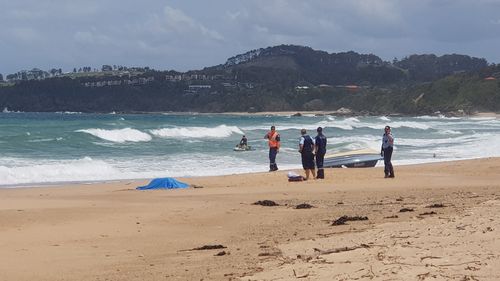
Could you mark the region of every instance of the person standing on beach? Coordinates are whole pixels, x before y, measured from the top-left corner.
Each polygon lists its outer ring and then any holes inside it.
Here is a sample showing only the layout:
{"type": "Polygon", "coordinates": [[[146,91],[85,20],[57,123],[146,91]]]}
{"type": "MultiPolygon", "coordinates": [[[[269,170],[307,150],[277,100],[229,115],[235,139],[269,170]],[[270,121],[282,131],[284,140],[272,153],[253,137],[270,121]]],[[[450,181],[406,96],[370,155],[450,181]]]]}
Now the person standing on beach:
{"type": "Polygon", "coordinates": [[[323,134],[322,131],[322,127],[318,127],[317,130],[317,135],[314,140],[314,151],[316,162],[317,170],[318,168],[317,175],[316,179],[324,179],[324,168],[323,170],[324,157],[326,153],[326,149],[327,139],[323,134]]]}
{"type": "Polygon", "coordinates": [[[393,150],[394,140],[393,135],[392,135],[390,126],[386,126],[384,130],[384,134],[382,140],[381,154],[384,158],[384,168],[385,178],[394,178],[394,172],[393,167],[391,161],[393,150]]]}
{"type": "Polygon", "coordinates": [[[305,171],[306,176],[304,180],[309,180],[309,175],[311,172],[314,179],[316,177],[314,161],[314,156],[313,152],[315,147],[313,139],[308,135],[307,134],[306,129],[302,129],[301,132],[301,137],[299,143],[299,151],[301,154],[302,165],[305,171]]]}
{"type": "Polygon", "coordinates": [[[265,139],[268,139],[269,151],[270,168],[270,172],[275,171],[279,170],[278,169],[276,162],[276,157],[280,147],[280,137],[279,133],[275,130],[275,126],[271,126],[271,130],[265,135],[265,139]]]}

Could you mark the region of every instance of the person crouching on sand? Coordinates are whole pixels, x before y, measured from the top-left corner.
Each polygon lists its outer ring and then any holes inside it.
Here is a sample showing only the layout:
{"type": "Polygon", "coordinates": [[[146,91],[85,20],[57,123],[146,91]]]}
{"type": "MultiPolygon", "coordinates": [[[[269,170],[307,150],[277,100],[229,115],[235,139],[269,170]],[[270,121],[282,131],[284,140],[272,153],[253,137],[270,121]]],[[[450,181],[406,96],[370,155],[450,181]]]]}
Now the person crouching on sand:
{"type": "Polygon", "coordinates": [[[302,165],[305,171],[306,176],[304,180],[308,180],[310,174],[311,172],[314,179],[316,177],[313,150],[314,152],[314,143],[312,138],[308,135],[307,134],[306,129],[302,129],[301,132],[301,136],[299,144],[299,152],[301,153],[302,165]]]}

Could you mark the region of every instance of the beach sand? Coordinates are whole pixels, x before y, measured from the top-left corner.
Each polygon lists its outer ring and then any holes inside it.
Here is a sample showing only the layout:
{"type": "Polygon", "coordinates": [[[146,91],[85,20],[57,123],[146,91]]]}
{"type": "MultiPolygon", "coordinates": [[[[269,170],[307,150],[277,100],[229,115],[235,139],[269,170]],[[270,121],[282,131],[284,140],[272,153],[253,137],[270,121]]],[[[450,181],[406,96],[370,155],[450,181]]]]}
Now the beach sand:
{"type": "Polygon", "coordinates": [[[384,179],[382,168],[352,169],[327,169],[325,180],[311,180],[304,182],[287,182],[286,171],[267,173],[181,179],[185,182],[203,187],[173,190],[138,191],[134,188],[148,181],[127,181],[47,187],[0,189],[0,280],[310,280],[500,280],[500,158],[482,159],[395,167],[396,179],[384,179]],[[343,215],[367,220],[347,221],[345,225],[331,225],[343,215]],[[260,200],[272,200],[280,206],[253,205],[260,200]],[[203,250],[194,249],[217,244],[226,248],[203,250]],[[314,206],[309,209],[295,209],[297,205],[305,203],[314,206]]]}

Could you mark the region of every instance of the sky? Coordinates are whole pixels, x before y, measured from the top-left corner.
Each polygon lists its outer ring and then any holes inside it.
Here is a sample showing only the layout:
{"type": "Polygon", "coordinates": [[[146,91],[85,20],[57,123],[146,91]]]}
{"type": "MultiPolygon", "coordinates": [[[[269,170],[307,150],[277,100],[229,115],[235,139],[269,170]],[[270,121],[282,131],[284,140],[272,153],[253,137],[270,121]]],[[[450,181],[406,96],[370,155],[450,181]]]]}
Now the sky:
{"type": "Polygon", "coordinates": [[[176,1],[146,0],[140,1],[120,0],[0,0],[0,74],[7,75],[21,70],[61,68],[66,71],[86,66],[99,69],[103,64],[112,65],[150,67],[159,70],[187,71],[225,63],[228,58],[251,50],[284,44],[302,45],[331,53],[353,51],[363,54],[374,54],[387,61],[415,54],[462,54],[486,59],[490,63],[500,63],[500,0],[289,0],[208,0],[202,1],[182,0],[176,1]]]}

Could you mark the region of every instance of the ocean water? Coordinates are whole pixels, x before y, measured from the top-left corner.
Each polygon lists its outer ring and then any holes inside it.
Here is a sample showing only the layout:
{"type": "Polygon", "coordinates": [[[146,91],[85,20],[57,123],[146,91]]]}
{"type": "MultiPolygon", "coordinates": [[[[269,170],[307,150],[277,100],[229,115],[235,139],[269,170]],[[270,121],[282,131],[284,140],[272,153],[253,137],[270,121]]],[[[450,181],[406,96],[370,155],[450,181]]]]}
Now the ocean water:
{"type": "Polygon", "coordinates": [[[495,118],[454,118],[426,116],[416,117],[381,117],[280,116],[201,114],[86,114],[66,112],[62,113],[21,113],[5,112],[0,114],[0,187],[8,187],[67,182],[85,182],[124,179],[139,179],[159,177],[190,177],[267,171],[269,167],[267,141],[263,138],[271,125],[275,125],[281,136],[282,146],[277,158],[279,169],[301,169],[300,156],[297,151],[301,128],[306,128],[313,137],[318,126],[324,127],[324,133],[328,138],[328,153],[342,152],[357,149],[371,148],[379,152],[384,125],[391,125],[395,139],[395,149],[392,160],[395,165],[500,156],[500,120],[495,118]],[[232,151],[244,133],[255,151],[239,152],[232,151]]]}

